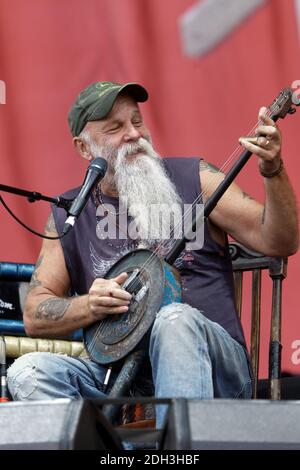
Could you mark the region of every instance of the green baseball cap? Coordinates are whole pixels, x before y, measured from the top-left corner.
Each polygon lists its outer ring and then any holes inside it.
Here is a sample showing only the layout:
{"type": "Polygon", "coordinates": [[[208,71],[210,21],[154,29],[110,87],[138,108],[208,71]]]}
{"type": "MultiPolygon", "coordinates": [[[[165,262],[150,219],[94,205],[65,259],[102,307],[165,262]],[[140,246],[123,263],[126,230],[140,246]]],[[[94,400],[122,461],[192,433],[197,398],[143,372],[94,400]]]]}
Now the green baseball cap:
{"type": "Polygon", "coordinates": [[[105,82],[97,82],[90,85],[81,92],[72,106],[69,112],[68,117],[69,126],[74,137],[79,135],[88,121],[94,121],[99,120],[108,115],[111,110],[116,99],[121,92],[125,91],[130,95],[138,102],[145,102],[148,98],[148,94],[145,88],[136,83],[131,83],[121,84],[107,81],[105,82]]]}

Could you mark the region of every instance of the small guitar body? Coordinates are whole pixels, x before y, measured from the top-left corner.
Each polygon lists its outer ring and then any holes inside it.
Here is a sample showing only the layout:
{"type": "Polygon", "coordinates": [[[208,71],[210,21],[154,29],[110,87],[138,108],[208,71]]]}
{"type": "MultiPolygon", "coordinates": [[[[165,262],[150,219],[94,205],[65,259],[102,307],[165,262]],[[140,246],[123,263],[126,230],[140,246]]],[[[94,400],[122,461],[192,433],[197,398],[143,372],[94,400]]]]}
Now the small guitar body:
{"type": "Polygon", "coordinates": [[[121,360],[134,349],[150,329],[160,308],[173,302],[181,302],[181,290],[180,277],[175,268],[171,266],[150,250],[144,249],[138,249],[122,257],[107,273],[105,279],[113,278],[123,272],[127,272],[129,277],[123,287],[133,295],[127,314],[108,315],[104,320],[97,322],[84,329],[84,341],[86,349],[91,359],[100,364],[109,364],[121,360]]]}

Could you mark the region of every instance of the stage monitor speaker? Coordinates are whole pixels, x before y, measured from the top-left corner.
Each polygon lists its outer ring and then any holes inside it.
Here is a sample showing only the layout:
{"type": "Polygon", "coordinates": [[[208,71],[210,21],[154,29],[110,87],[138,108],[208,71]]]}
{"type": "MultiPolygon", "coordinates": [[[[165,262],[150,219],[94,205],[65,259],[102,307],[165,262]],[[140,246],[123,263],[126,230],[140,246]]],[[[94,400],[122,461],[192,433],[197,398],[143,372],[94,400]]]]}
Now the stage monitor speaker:
{"type": "Polygon", "coordinates": [[[119,438],[96,404],[91,400],[80,400],[58,399],[49,401],[15,402],[4,403],[0,405],[0,450],[19,449],[48,450],[52,449],[101,450],[121,450],[122,446],[119,438]]]}
{"type": "Polygon", "coordinates": [[[300,449],[300,401],[239,400],[225,400],[221,399],[209,400],[196,400],[174,399],[170,407],[164,449],[187,450],[193,449],[198,450],[270,450],[277,449],[281,450],[300,449]]]}

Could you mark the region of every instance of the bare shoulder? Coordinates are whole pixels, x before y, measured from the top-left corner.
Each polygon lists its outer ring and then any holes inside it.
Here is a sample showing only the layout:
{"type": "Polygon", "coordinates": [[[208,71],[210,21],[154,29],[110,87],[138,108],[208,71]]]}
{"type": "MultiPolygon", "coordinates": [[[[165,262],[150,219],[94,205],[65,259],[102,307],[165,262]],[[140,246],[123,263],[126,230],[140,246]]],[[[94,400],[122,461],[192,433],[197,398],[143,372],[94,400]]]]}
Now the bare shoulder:
{"type": "MultiPolygon", "coordinates": [[[[210,219],[216,227],[231,235],[235,239],[258,251],[258,245],[256,240],[260,225],[264,222],[264,207],[244,191],[234,182],[229,187],[221,198],[210,216],[210,219]]],[[[202,191],[204,195],[204,202],[213,194],[219,185],[224,179],[226,175],[215,166],[205,161],[201,161],[199,175],[201,181],[202,191]]]]}
{"type": "Polygon", "coordinates": [[[54,217],[52,212],[51,212],[47,220],[45,228],[45,234],[47,235],[52,234],[57,235],[57,231],[55,222],[54,217]]]}
{"type": "Polygon", "coordinates": [[[200,172],[218,173],[222,173],[220,169],[216,166],[214,164],[210,163],[203,159],[201,159],[199,163],[199,168],[200,172]]]}
{"type": "MultiPolygon", "coordinates": [[[[47,292],[60,296],[65,295],[68,293],[70,286],[70,281],[60,240],[52,240],[44,239],[43,241],[41,250],[37,261],[35,267],[29,287],[29,291],[35,294],[47,292]]],[[[57,236],[57,232],[52,212],[48,218],[45,228],[45,234],[49,236],[57,236]]]]}
{"type": "MultiPolygon", "coordinates": [[[[199,175],[201,182],[202,190],[206,196],[211,196],[216,189],[226,176],[224,172],[216,166],[204,160],[201,160],[199,166],[199,175]]],[[[237,200],[238,202],[253,201],[252,205],[260,204],[255,201],[249,194],[244,191],[233,181],[229,187],[220,202],[225,199],[228,200],[228,193],[234,201],[237,200]]]]}
{"type": "Polygon", "coordinates": [[[225,174],[218,167],[213,164],[208,162],[205,160],[201,159],[199,165],[199,175],[201,182],[202,194],[204,202],[208,197],[210,197],[215,190],[218,186],[225,178],[225,174]]]}

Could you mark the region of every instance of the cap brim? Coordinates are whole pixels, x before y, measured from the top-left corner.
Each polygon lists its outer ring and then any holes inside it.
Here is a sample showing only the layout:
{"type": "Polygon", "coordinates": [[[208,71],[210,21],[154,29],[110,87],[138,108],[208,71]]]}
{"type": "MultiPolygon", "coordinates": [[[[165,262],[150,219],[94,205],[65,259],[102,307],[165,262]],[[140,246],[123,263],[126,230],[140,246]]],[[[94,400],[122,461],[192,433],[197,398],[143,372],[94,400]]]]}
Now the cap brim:
{"type": "Polygon", "coordinates": [[[131,96],[138,102],[143,102],[147,101],[148,97],[148,93],[145,88],[140,85],[136,83],[127,83],[119,88],[111,90],[106,97],[102,97],[102,100],[95,107],[91,115],[88,120],[93,121],[105,118],[110,112],[117,98],[120,93],[125,91],[131,96]]]}

